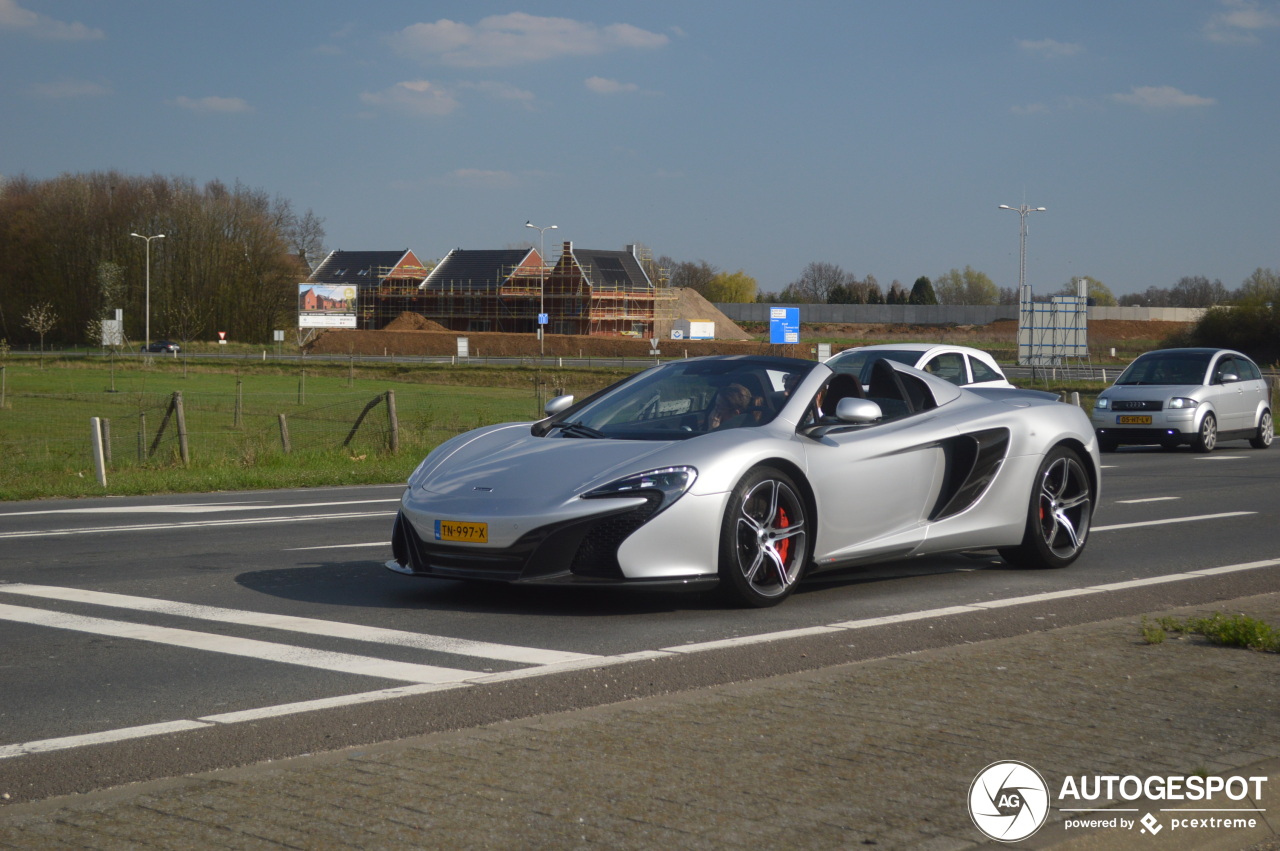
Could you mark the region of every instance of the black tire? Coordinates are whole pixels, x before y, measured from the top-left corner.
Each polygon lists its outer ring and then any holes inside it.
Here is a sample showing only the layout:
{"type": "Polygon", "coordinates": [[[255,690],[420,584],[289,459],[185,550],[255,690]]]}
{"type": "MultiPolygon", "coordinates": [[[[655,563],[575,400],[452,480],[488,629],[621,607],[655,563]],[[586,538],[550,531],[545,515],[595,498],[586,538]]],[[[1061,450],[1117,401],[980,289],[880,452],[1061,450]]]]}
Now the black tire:
{"type": "Polygon", "coordinates": [[[722,524],[719,553],[720,588],[723,595],[734,604],[758,608],[776,605],[790,595],[803,575],[809,558],[808,512],[802,493],[791,478],[781,471],[768,467],[758,467],[748,472],[733,490],[722,524]]]}
{"type": "Polygon", "coordinates": [[[1263,413],[1255,436],[1250,438],[1250,442],[1251,446],[1257,449],[1265,449],[1269,447],[1273,441],[1274,435],[1274,425],[1272,415],[1270,411],[1266,409],[1263,413]]]}
{"type": "Polygon", "coordinates": [[[1177,450],[1180,444],[1176,439],[1164,439],[1159,442],[1161,449],[1165,451],[1172,451],[1177,450]]]}
{"type": "Polygon", "coordinates": [[[1194,451],[1203,453],[1210,452],[1216,447],[1218,438],[1216,419],[1212,413],[1207,413],[1202,421],[1200,428],[1192,444],[1194,451]]]}
{"type": "Polygon", "coordinates": [[[1116,451],[1119,445],[1118,441],[1112,437],[1107,437],[1099,435],[1097,439],[1100,451],[1106,453],[1112,453],[1116,451]]]}
{"type": "Polygon", "coordinates": [[[1078,452],[1060,445],[1047,454],[1039,467],[1031,496],[1023,541],[1019,546],[999,549],[1000,555],[1014,567],[1034,569],[1066,567],[1077,559],[1085,547],[1094,507],[1094,487],[1084,462],[1078,452]]]}

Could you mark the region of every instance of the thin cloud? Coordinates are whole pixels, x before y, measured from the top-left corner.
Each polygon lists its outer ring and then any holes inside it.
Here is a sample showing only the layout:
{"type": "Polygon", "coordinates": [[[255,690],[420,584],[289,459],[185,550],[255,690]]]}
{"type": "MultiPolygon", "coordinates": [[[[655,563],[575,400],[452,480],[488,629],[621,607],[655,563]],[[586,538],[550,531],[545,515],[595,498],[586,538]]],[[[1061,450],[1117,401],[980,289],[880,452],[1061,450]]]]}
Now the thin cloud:
{"type": "Polygon", "coordinates": [[[33,37],[48,40],[71,41],[95,40],[105,38],[105,33],[101,30],[89,27],[79,22],[63,22],[23,8],[14,0],[0,0],[0,29],[23,33],[33,37]]]}
{"type": "Polygon", "coordinates": [[[656,49],[669,43],[668,36],[644,30],[629,24],[610,24],[603,27],[566,18],[544,17],[518,12],[486,17],[474,25],[442,19],[432,23],[417,23],[405,28],[391,38],[392,44],[400,53],[422,61],[432,61],[456,67],[487,67],[508,66],[575,56],[592,56],[619,50],[656,49]]]}
{"type": "Polygon", "coordinates": [[[174,100],[175,104],[181,108],[200,113],[244,113],[253,111],[250,106],[244,99],[213,96],[198,98],[190,98],[183,95],[174,100]]]}
{"type": "Polygon", "coordinates": [[[359,96],[365,103],[420,117],[432,117],[450,114],[457,108],[458,102],[451,92],[426,80],[403,81],[381,92],[363,93],[359,96]]]}
{"type": "Polygon", "coordinates": [[[1111,96],[1112,100],[1120,103],[1153,109],[1165,109],[1192,108],[1212,106],[1217,103],[1214,99],[1186,93],[1172,86],[1159,86],[1157,87],[1133,87],[1129,93],[1118,93],[1111,96]]]}
{"type": "Polygon", "coordinates": [[[78,80],[62,80],[36,84],[31,87],[31,93],[38,98],[49,99],[63,99],[107,96],[113,94],[112,90],[107,86],[97,82],[78,80]]]}
{"type": "Polygon", "coordinates": [[[1040,56],[1047,59],[1069,57],[1077,55],[1084,51],[1084,46],[1077,43],[1065,43],[1050,39],[1037,40],[1039,41],[1025,40],[1019,40],[1017,44],[1020,50],[1040,56]]]}
{"type": "Polygon", "coordinates": [[[518,182],[516,176],[509,171],[462,168],[450,172],[448,176],[451,182],[458,184],[477,187],[506,189],[515,186],[518,182]]]}
{"type": "Polygon", "coordinates": [[[639,85],[632,83],[625,83],[615,80],[594,76],[585,81],[586,88],[593,92],[603,95],[612,95],[628,93],[633,93],[639,91],[639,85]]]}
{"type": "Polygon", "coordinates": [[[507,83],[495,81],[481,81],[479,82],[463,82],[458,84],[458,89],[476,91],[494,99],[518,102],[528,106],[535,100],[535,96],[532,92],[507,83]]]}
{"type": "Polygon", "coordinates": [[[1280,14],[1273,8],[1266,7],[1254,0],[1223,0],[1222,5],[1225,10],[1213,16],[1205,25],[1203,29],[1206,38],[1215,42],[1227,44],[1254,44],[1260,41],[1258,33],[1263,30],[1280,27],[1280,14]]]}

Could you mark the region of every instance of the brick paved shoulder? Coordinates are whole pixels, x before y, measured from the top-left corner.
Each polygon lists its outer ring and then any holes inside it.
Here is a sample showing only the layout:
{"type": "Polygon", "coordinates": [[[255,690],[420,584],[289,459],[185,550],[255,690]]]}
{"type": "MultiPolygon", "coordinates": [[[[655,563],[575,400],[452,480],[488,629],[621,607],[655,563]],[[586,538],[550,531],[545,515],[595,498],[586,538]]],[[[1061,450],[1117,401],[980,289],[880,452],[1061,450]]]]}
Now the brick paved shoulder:
{"type": "MultiPolygon", "coordinates": [[[[965,807],[969,786],[980,769],[999,759],[1033,764],[1053,787],[1066,775],[1223,773],[1280,760],[1280,656],[1212,646],[1199,639],[1171,639],[1155,646],[1143,643],[1137,617],[1087,625],[489,726],[159,784],[0,809],[0,846],[22,848],[374,848],[619,848],[852,847],[958,849],[984,844],[965,807]]],[[[1280,593],[1222,605],[1280,625],[1280,593]]],[[[1274,811],[1258,836],[1225,848],[1270,842],[1277,835],[1280,789],[1270,789],[1274,811]]],[[[1064,838],[1056,813],[1034,841],[1042,847],[1064,838]]],[[[1102,834],[1080,847],[1135,847],[1130,843],[1110,846],[1102,834]]]]}

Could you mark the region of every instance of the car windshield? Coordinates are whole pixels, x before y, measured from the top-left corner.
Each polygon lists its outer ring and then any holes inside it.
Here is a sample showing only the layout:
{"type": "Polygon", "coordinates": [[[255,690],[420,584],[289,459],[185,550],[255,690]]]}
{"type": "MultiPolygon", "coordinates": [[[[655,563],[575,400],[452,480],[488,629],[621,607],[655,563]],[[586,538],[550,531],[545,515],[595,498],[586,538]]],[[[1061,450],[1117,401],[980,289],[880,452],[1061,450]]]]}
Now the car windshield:
{"type": "Polygon", "coordinates": [[[646,440],[673,440],[686,439],[714,431],[759,426],[771,422],[788,399],[791,392],[815,366],[817,362],[786,358],[764,357],[730,357],[686,360],[657,367],[603,391],[570,408],[539,426],[537,432],[550,437],[646,440]]]}
{"type": "Polygon", "coordinates": [[[872,350],[850,351],[839,355],[828,362],[828,366],[838,372],[855,373],[865,384],[869,378],[868,368],[870,363],[879,358],[883,358],[914,367],[923,353],[919,351],[878,349],[872,350]]]}
{"type": "Polygon", "coordinates": [[[1152,352],[1141,356],[1128,366],[1116,381],[1118,385],[1203,385],[1212,353],[1206,352],[1152,352]]]}

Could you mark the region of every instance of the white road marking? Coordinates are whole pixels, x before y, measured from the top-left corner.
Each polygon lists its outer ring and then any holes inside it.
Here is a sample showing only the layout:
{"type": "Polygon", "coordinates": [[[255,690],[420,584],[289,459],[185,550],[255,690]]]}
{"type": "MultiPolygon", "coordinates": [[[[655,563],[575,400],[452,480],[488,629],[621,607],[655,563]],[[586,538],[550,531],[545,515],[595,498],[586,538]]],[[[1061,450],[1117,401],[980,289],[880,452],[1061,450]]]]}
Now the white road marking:
{"type": "Polygon", "coordinates": [[[355,548],[390,547],[391,541],[380,542],[345,544],[318,546],[283,548],[285,552],[355,548]]]}
{"type": "Polygon", "coordinates": [[[400,502],[399,498],[371,499],[305,503],[279,504],[266,501],[254,501],[184,504],[167,504],[130,506],[120,505],[93,507],[48,509],[14,512],[0,512],[0,518],[8,517],[59,514],[137,514],[146,513],[169,514],[193,514],[232,511],[265,510],[281,510],[303,508],[318,508],[345,505],[364,505],[391,502],[400,502]]]}
{"type": "Polygon", "coordinates": [[[1091,532],[1099,532],[1138,528],[1149,526],[1176,524],[1195,521],[1219,519],[1233,517],[1254,515],[1258,512],[1250,511],[1239,511],[1214,514],[1163,519],[1131,523],[1091,527],[1091,532]]]}
{"type": "Polygon", "coordinates": [[[1205,461],[1238,460],[1243,460],[1246,456],[1213,455],[1212,455],[1197,455],[1194,460],[1205,461]]]}
{"type": "Polygon", "coordinates": [[[1115,591],[1277,566],[1280,562],[1278,558],[1216,567],[1061,591],[842,622],[818,627],[762,634],[613,656],[499,673],[473,676],[464,681],[449,683],[425,683],[208,716],[193,720],[182,720],[82,735],[0,746],[0,759],[30,754],[163,734],[201,727],[211,723],[230,724],[329,708],[359,705],[434,691],[463,688],[493,682],[544,675],[562,670],[600,668],[632,661],[690,654],[729,647],[756,644],[800,636],[866,628],[942,617],[1077,596],[1115,591]]]}
{"type": "Polygon", "coordinates": [[[1173,496],[1164,496],[1162,497],[1157,497],[1140,499],[1124,500],[1118,500],[1116,504],[1138,504],[1182,499],[1181,497],[1173,496]]]}
{"type": "Polygon", "coordinates": [[[149,642],[358,675],[418,683],[457,682],[475,674],[469,671],[319,650],[238,637],[75,615],[46,610],[0,604],[0,619],[21,623],[149,642]]]}
{"type": "Polygon", "coordinates": [[[0,533],[0,540],[8,539],[69,536],[73,535],[94,534],[128,531],[155,531],[200,528],[303,522],[313,520],[331,520],[382,517],[393,517],[397,512],[365,512],[307,515],[293,515],[278,517],[199,521],[159,524],[144,524],[79,528],[60,530],[43,530],[0,533]]]}
{"type": "Polygon", "coordinates": [[[368,642],[409,647],[438,652],[534,665],[543,665],[597,658],[592,655],[484,642],[341,622],[200,605],[65,587],[22,584],[0,584],[0,593],[13,594],[105,606],[212,621],[368,642]]]}

